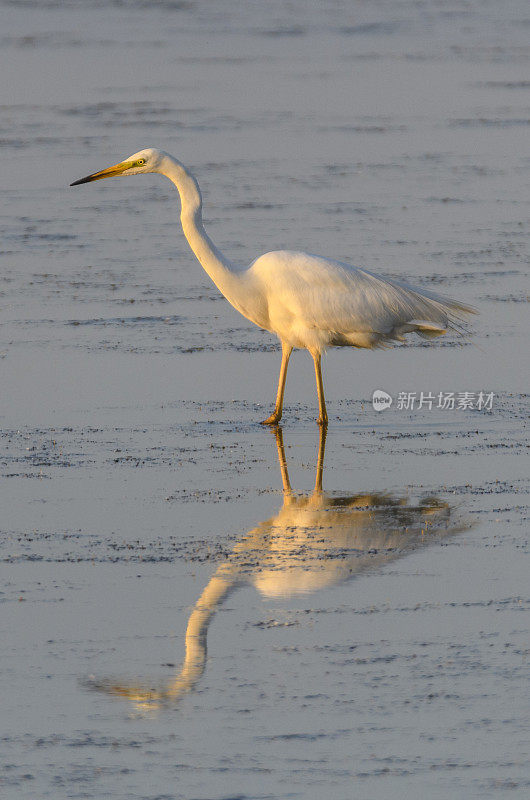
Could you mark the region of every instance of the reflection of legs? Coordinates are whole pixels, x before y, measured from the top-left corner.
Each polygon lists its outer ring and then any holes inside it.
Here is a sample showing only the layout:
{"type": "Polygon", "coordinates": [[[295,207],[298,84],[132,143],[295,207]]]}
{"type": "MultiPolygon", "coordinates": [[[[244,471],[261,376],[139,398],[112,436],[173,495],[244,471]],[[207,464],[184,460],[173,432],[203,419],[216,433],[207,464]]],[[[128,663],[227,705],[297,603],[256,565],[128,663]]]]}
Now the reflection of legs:
{"type": "Polygon", "coordinates": [[[285,385],[288,365],[290,356],[293,348],[282,341],[282,359],[278,385],[277,395],[275,409],[271,416],[261,423],[271,425],[276,424],[281,420],[285,385]]]}
{"type": "MultiPolygon", "coordinates": [[[[289,478],[283,439],[283,430],[281,426],[276,426],[274,429],[276,440],[284,494],[288,495],[292,494],[292,489],[289,478]]],[[[322,481],[327,431],[327,426],[321,425],[319,433],[319,444],[316,474],[315,487],[314,491],[318,493],[322,492],[322,481]]]]}
{"type": "Polygon", "coordinates": [[[321,368],[321,353],[311,353],[314,361],[316,378],[317,389],[319,404],[319,416],[317,421],[319,425],[327,426],[328,422],[328,417],[325,402],[321,368]]]}
{"type": "Polygon", "coordinates": [[[315,492],[322,492],[322,480],[324,460],[325,449],[327,430],[327,425],[321,425],[320,429],[319,446],[315,487],[315,492]]]}
{"type": "Polygon", "coordinates": [[[292,491],[288,474],[283,439],[283,432],[281,427],[277,426],[274,430],[275,434],[281,473],[284,494],[291,494],[292,491]]]}

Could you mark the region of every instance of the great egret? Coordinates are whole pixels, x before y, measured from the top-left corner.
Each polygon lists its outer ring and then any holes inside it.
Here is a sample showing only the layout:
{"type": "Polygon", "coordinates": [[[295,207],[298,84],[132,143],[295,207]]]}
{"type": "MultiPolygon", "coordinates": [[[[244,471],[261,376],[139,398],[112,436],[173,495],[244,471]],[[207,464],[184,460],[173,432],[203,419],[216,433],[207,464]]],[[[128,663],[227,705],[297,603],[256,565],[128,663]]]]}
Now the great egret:
{"type": "Polygon", "coordinates": [[[180,195],[182,228],[190,246],[201,265],[227,300],[244,316],[260,327],[277,334],[283,348],[275,410],[262,424],[275,425],[281,420],[288,361],[294,348],[306,348],[314,360],[319,406],[318,424],[326,425],[328,421],[321,370],[321,354],[328,346],[379,347],[392,340],[402,340],[404,334],[414,332],[426,338],[442,335],[465,313],[473,313],[472,309],[457,301],[326,258],[295,251],[275,251],[264,254],[247,267],[240,267],[230,262],[215,246],[204,230],[202,219],[202,199],[197,181],[184,165],[165,152],[150,148],[139,151],[118,164],[73,182],[72,186],[114,176],[159,173],[173,182],[180,195]]]}

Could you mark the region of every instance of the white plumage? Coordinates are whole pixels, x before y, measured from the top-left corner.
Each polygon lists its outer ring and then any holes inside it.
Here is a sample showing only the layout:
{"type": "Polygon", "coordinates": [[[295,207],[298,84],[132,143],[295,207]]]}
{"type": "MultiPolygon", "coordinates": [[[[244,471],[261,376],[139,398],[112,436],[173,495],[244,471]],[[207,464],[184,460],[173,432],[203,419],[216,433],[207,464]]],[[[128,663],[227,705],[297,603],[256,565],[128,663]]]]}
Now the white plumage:
{"type": "Polygon", "coordinates": [[[266,299],[268,318],[252,319],[257,324],[276,333],[282,340],[293,346],[322,351],[329,346],[350,346],[371,348],[393,339],[401,339],[403,334],[414,331],[427,336],[443,334],[456,315],[468,310],[462,304],[439,296],[340,262],[305,253],[289,251],[276,251],[261,256],[248,268],[247,279],[255,292],[266,299]]]}
{"type": "Polygon", "coordinates": [[[282,343],[282,361],[275,410],[264,424],[277,424],[281,418],[287,366],[293,348],[306,348],[314,359],[320,410],[318,423],[328,424],[321,373],[321,354],[329,346],[348,346],[364,348],[381,347],[393,340],[402,340],[404,334],[415,333],[428,338],[441,335],[451,327],[456,327],[461,316],[474,311],[460,302],[326,258],[295,251],[274,251],[261,256],[248,267],[242,268],[230,263],[207,236],[202,223],[202,198],[196,180],[180,162],[162,151],[148,149],[138,152],[119,164],[76,181],[74,185],[113,176],[147,173],[159,173],[169,178],[178,189],[181,201],[181,220],[184,233],[196,257],[222,293],[237,310],[257,325],[276,334],[282,343]]]}

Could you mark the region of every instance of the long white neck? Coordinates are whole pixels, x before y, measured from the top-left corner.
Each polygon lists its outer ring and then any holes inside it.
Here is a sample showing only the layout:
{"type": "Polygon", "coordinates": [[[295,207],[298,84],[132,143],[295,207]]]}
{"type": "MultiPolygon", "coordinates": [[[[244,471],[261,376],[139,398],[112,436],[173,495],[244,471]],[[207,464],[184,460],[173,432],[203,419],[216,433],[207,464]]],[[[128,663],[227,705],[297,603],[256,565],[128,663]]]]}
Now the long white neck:
{"type": "Polygon", "coordinates": [[[179,193],[181,202],[181,221],[184,234],[191,248],[201,265],[222,293],[230,300],[232,295],[237,291],[238,278],[235,266],[230,263],[218,249],[205,232],[202,220],[202,199],[198,183],[192,174],[178,161],[166,153],[157,171],[167,177],[176,187],[179,193]]]}

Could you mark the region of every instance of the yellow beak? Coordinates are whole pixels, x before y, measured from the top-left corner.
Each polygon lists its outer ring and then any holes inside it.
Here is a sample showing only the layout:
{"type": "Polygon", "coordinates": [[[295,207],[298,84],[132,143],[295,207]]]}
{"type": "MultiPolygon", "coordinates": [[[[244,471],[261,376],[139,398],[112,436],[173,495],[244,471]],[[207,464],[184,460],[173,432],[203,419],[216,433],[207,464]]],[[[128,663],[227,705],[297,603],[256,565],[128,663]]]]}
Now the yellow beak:
{"type": "Polygon", "coordinates": [[[77,180],[69,185],[72,186],[94,181],[109,177],[117,176],[133,166],[133,162],[122,162],[115,165],[77,180]]]}

